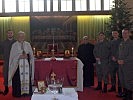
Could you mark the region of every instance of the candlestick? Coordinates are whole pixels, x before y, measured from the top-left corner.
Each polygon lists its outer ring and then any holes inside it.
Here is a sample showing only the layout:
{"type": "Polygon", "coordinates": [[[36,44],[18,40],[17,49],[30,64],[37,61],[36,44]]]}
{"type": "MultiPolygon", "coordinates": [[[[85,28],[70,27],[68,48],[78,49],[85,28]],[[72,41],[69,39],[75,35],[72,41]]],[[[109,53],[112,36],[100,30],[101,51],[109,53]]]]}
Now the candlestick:
{"type": "Polygon", "coordinates": [[[54,31],[53,34],[53,43],[52,54],[53,58],[54,56],[54,51],[55,53],[54,46],[54,31]]]}
{"type": "Polygon", "coordinates": [[[53,33],[53,50],[54,48],[54,31],[53,33]]]}

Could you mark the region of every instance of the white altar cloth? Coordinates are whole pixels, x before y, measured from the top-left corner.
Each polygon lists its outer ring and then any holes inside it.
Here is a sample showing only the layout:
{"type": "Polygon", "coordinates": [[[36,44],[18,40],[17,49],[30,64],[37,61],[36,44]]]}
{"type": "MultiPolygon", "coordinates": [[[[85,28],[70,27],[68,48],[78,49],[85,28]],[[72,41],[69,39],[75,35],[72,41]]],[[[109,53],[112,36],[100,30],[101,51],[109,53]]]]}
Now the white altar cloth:
{"type": "Polygon", "coordinates": [[[75,58],[77,61],[77,86],[76,91],[82,91],[83,93],[83,64],[81,60],[77,58],[75,58]]]}
{"type": "Polygon", "coordinates": [[[63,88],[62,92],[63,90],[63,93],[61,94],[53,94],[48,91],[46,93],[42,94],[37,93],[38,91],[38,89],[36,88],[31,98],[31,100],[55,100],[54,98],[56,98],[56,100],[73,100],[78,100],[78,95],[74,88],[63,88]]]}

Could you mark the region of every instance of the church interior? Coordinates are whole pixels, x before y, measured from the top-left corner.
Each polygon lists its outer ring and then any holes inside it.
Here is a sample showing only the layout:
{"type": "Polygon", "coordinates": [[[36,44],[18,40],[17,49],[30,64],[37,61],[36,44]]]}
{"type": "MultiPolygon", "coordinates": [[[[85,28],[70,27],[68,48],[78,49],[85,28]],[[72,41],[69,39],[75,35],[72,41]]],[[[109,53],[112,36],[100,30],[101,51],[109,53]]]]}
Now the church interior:
{"type": "MultiPolygon", "coordinates": [[[[81,41],[83,36],[88,36],[89,38],[89,42],[93,44],[94,46],[97,41],[97,37],[99,32],[105,32],[105,34],[108,40],[110,39],[110,35],[111,33],[108,27],[108,23],[112,22],[111,21],[111,17],[114,13],[112,13],[113,9],[117,8],[115,3],[122,0],[1,0],[0,3],[0,42],[5,40],[7,37],[6,33],[9,29],[13,31],[14,33],[14,38],[17,38],[17,33],[20,31],[24,31],[26,34],[26,40],[30,43],[35,57],[40,60],[41,59],[49,58],[53,56],[53,52],[55,57],[59,57],[68,59],[72,57],[77,57],[78,48],[82,41],[81,41]],[[53,48],[54,50],[52,53],[53,48]]],[[[83,92],[79,91],[78,94],[78,100],[123,100],[120,98],[116,97],[116,93],[112,93],[102,94],[96,91],[95,92],[93,88],[84,88],[83,92]]],[[[13,88],[9,87],[9,94],[4,96],[0,94],[0,98],[3,98],[0,100],[32,100],[31,97],[27,97],[17,98],[12,97],[12,89],[13,88]]],[[[0,90],[4,90],[3,81],[3,63],[4,63],[2,54],[0,51],[0,90]]],[[[125,5],[130,8],[130,13],[133,14],[133,0],[123,0],[126,2],[125,5]]],[[[94,81],[95,82],[93,87],[97,86],[97,78],[95,74],[94,81]]],[[[130,29],[133,33],[133,25],[130,25],[130,29]]],[[[119,25],[122,24],[117,21],[115,23],[119,25]]],[[[133,21],[133,17],[131,15],[130,20],[133,21]]],[[[123,15],[123,20],[127,20],[125,19],[123,15]]],[[[115,14],[120,13],[119,12],[115,13],[115,14]]],[[[57,99],[52,99],[55,100],[59,100],[57,99]]],[[[123,23],[123,27],[125,27],[123,23]]],[[[111,87],[110,85],[107,87],[111,87]]],[[[112,25],[111,28],[113,27],[112,25]]]]}

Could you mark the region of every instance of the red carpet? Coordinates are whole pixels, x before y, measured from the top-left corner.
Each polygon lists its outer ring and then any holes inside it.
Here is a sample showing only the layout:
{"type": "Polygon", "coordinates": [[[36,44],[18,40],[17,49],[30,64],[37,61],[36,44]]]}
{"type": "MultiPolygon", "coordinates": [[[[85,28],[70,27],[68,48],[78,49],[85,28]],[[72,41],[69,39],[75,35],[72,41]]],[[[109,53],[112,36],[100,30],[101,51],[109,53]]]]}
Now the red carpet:
{"type": "MultiPolygon", "coordinates": [[[[100,91],[96,91],[95,92],[94,87],[90,87],[92,88],[84,88],[84,91],[82,92],[78,92],[79,100],[123,100],[121,99],[116,97],[116,93],[111,93],[101,94],[100,91]]],[[[10,88],[8,95],[5,96],[1,95],[0,96],[0,100],[31,100],[31,97],[26,97],[16,98],[12,97],[12,90],[10,86],[9,90],[10,88]]],[[[2,66],[0,66],[0,90],[4,90],[3,81],[2,72],[1,74],[2,70],[1,72],[2,66]]],[[[95,83],[97,83],[96,80],[95,83]]]]}

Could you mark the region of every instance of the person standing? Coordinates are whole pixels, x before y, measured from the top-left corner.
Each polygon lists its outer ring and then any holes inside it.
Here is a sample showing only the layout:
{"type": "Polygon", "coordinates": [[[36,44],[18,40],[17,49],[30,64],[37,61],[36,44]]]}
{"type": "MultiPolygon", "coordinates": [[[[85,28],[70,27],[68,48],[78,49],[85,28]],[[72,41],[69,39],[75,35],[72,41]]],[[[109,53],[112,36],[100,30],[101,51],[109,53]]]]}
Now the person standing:
{"type": "Polygon", "coordinates": [[[116,91],[116,78],[118,75],[118,93],[120,94],[122,91],[119,80],[118,69],[119,68],[118,61],[117,63],[119,52],[118,54],[119,49],[119,45],[121,41],[120,37],[119,39],[119,35],[118,31],[112,31],[112,34],[113,40],[110,41],[110,48],[111,46],[110,51],[111,51],[110,58],[110,66],[109,70],[111,78],[111,85],[112,85],[110,89],[107,91],[110,92],[116,91]]]}
{"type": "Polygon", "coordinates": [[[84,64],[83,69],[83,86],[85,87],[89,87],[94,85],[94,68],[93,64],[95,63],[95,58],[93,54],[94,45],[90,43],[89,44],[88,37],[89,36],[84,36],[83,39],[82,44],[80,44],[78,48],[78,52],[77,56],[83,63],[84,64]]]}
{"type": "Polygon", "coordinates": [[[121,85],[125,90],[124,92],[126,93],[126,97],[125,100],[132,100],[133,98],[132,99],[133,84],[133,74],[132,76],[133,72],[133,40],[130,39],[129,29],[126,29],[126,28],[122,30],[122,35],[123,39],[119,46],[119,54],[118,58],[119,70],[120,81],[121,85]]]}
{"type": "Polygon", "coordinates": [[[9,89],[8,88],[8,76],[9,64],[9,60],[10,52],[12,45],[16,40],[15,41],[13,37],[14,35],[14,34],[12,30],[8,30],[7,33],[7,39],[3,41],[2,40],[1,47],[1,51],[3,56],[4,64],[3,69],[4,83],[5,89],[3,93],[1,90],[0,94],[4,94],[4,95],[8,94],[9,89]]]}
{"type": "Polygon", "coordinates": [[[12,86],[12,95],[15,97],[19,97],[27,95],[32,95],[32,86],[34,82],[34,58],[32,49],[30,43],[25,41],[25,33],[23,31],[19,31],[17,35],[17,41],[13,44],[10,52],[9,65],[9,72],[8,85],[11,86],[12,86]]]}
{"type": "Polygon", "coordinates": [[[110,47],[109,43],[105,38],[105,36],[103,32],[100,32],[98,36],[98,40],[96,44],[95,43],[94,52],[93,50],[96,61],[96,72],[98,79],[98,86],[94,89],[97,90],[102,90],[102,94],[103,93],[106,93],[107,91],[108,77],[108,71],[109,61],[110,49],[109,51],[110,47]],[[102,87],[102,80],[104,81],[104,85],[103,90],[102,87]]]}

